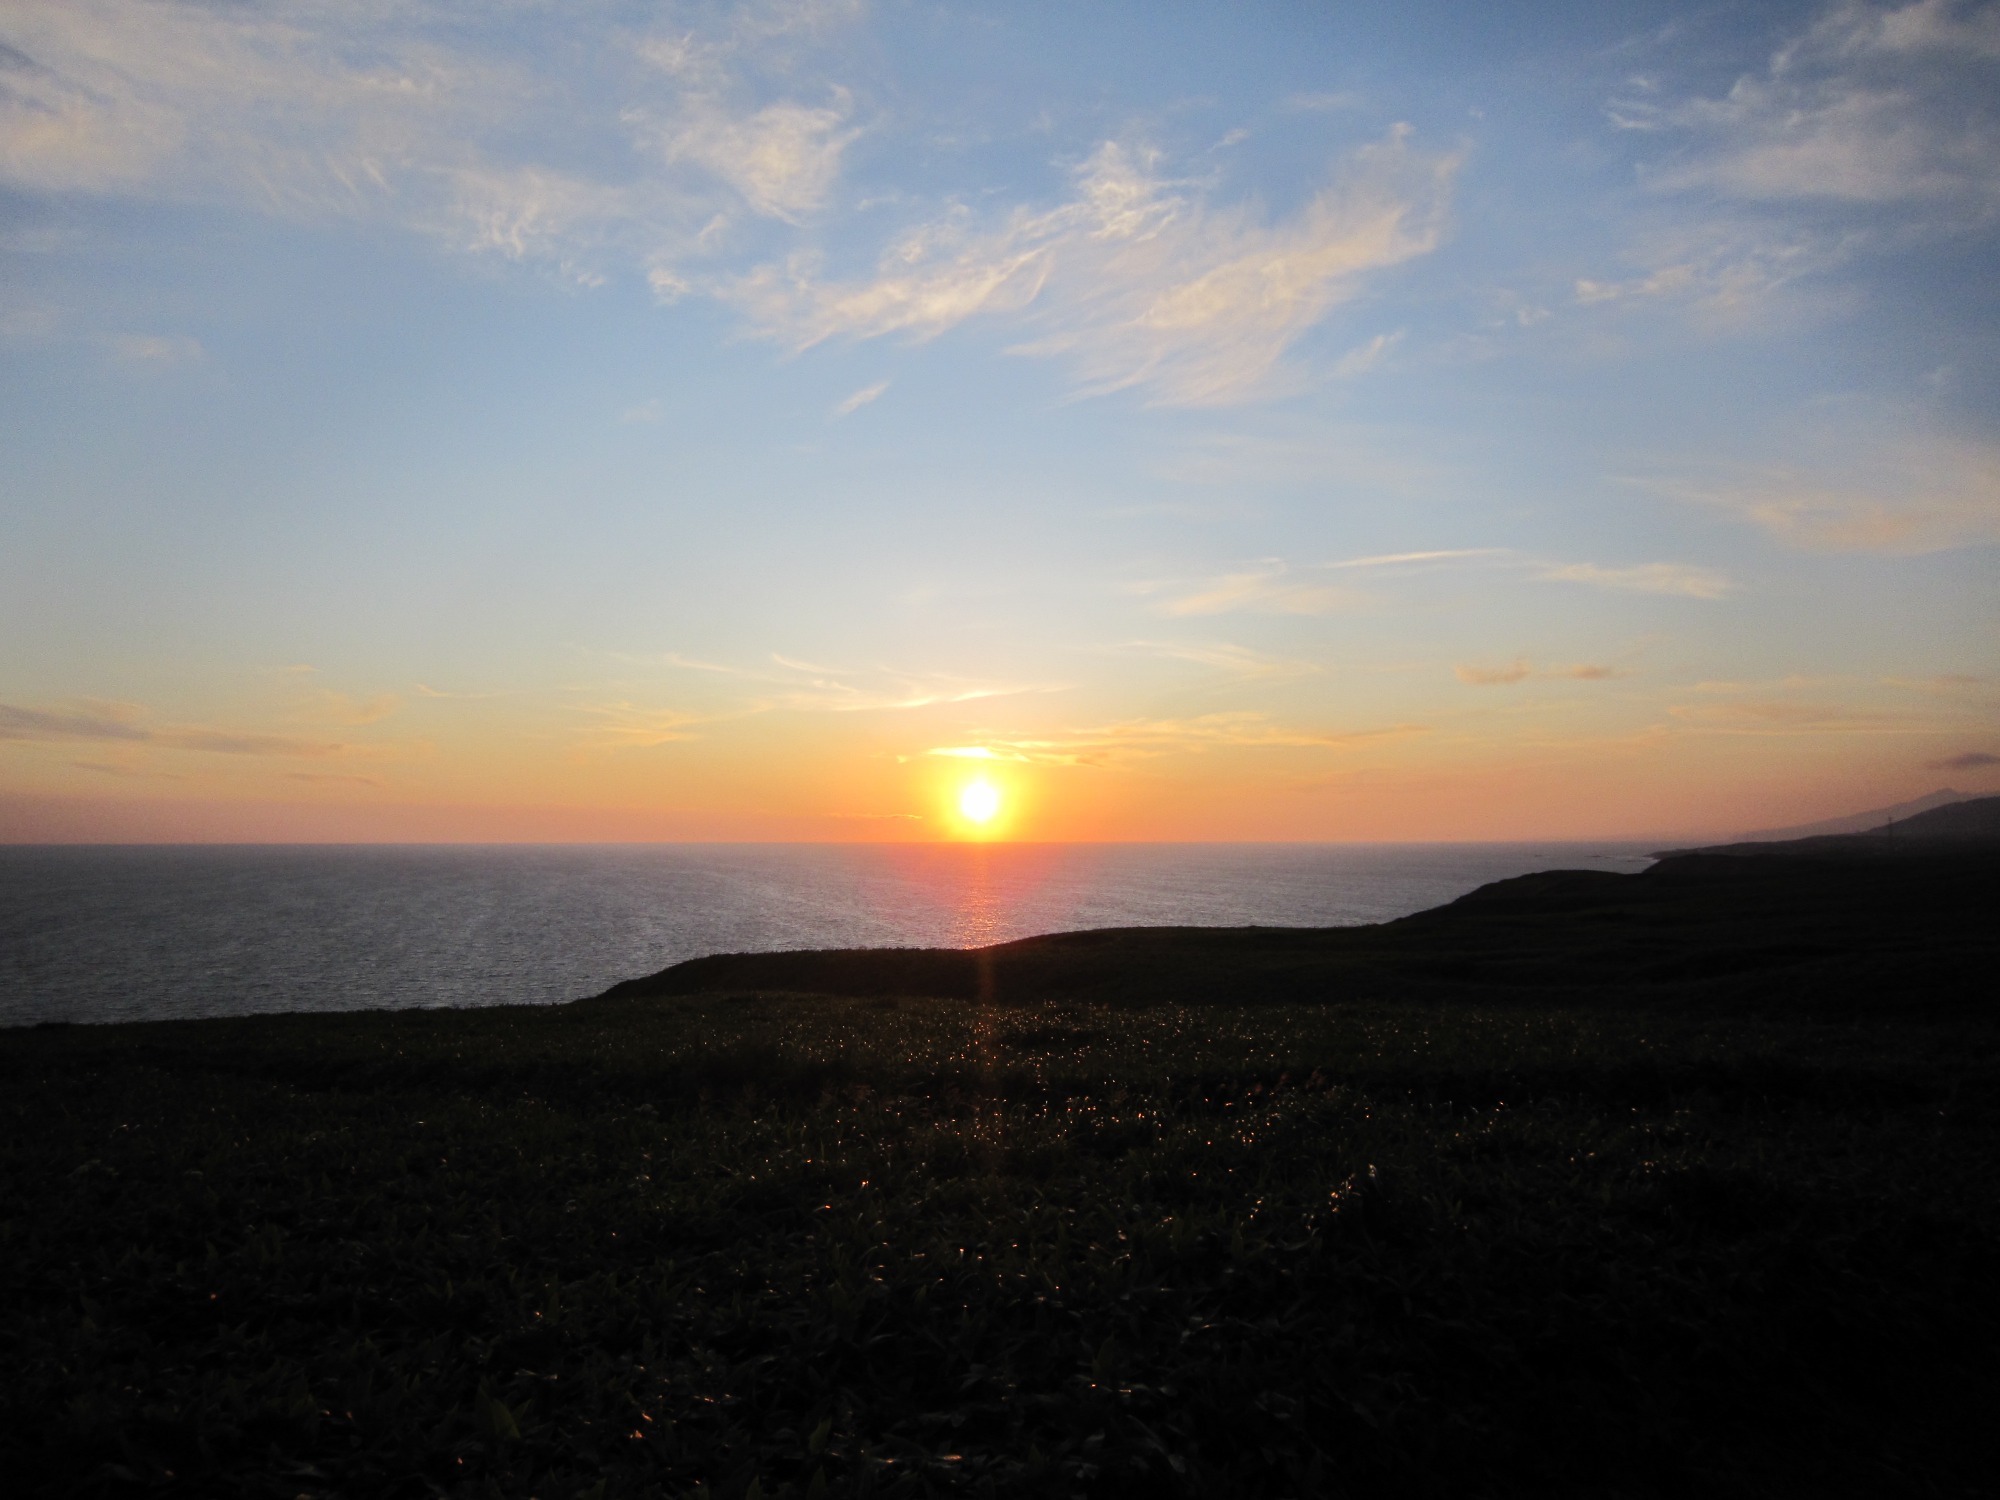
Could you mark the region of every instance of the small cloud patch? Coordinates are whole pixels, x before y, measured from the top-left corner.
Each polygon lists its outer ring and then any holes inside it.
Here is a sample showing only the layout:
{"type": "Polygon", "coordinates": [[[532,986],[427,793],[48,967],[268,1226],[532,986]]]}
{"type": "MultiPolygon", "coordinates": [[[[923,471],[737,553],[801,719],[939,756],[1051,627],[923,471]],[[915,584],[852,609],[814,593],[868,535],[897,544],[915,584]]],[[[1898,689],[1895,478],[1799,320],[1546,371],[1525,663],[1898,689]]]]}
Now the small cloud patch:
{"type": "Polygon", "coordinates": [[[2000,755],[1982,751],[1971,751],[1929,762],[1927,768],[1937,770],[1972,770],[2000,766],[2000,755]]]}
{"type": "Polygon", "coordinates": [[[880,398],[892,383],[886,379],[856,391],[835,406],[834,414],[839,417],[845,417],[880,398]]]}
{"type": "Polygon", "coordinates": [[[195,363],[204,358],[205,352],[199,341],[191,337],[127,334],[112,340],[113,352],[119,363],[138,368],[165,368],[195,363]]]}
{"type": "Polygon", "coordinates": [[[1539,575],[1543,580],[1580,583],[1607,589],[1711,600],[1721,598],[1731,587],[1728,577],[1715,570],[1677,563],[1654,563],[1615,567],[1607,567],[1588,562],[1554,565],[1543,569],[1539,575]]]}
{"type": "Polygon", "coordinates": [[[1484,667],[1466,664],[1457,665],[1453,671],[1460,682],[1474,686],[1514,685],[1534,676],[1534,668],[1524,660],[1518,659],[1513,663],[1498,667],[1484,667]]]}
{"type": "Polygon", "coordinates": [[[1496,668],[1462,663],[1453,669],[1460,682],[1473,686],[1511,686],[1530,679],[1560,679],[1582,681],[1603,681],[1626,676],[1625,670],[1606,665],[1590,663],[1554,666],[1539,670],[1522,657],[1510,663],[1496,668]]]}

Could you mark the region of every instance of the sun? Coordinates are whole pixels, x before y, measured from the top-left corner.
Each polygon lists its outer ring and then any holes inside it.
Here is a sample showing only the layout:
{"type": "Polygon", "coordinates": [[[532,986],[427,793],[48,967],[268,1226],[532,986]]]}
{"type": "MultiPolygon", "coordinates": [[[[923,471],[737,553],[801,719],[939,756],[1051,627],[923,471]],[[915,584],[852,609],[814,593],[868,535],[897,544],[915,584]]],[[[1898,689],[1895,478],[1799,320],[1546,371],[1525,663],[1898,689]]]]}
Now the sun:
{"type": "Polygon", "coordinates": [[[959,811],[970,822],[980,825],[988,824],[999,812],[1002,800],[1000,790],[982,777],[971,782],[961,789],[958,800],[959,811]]]}

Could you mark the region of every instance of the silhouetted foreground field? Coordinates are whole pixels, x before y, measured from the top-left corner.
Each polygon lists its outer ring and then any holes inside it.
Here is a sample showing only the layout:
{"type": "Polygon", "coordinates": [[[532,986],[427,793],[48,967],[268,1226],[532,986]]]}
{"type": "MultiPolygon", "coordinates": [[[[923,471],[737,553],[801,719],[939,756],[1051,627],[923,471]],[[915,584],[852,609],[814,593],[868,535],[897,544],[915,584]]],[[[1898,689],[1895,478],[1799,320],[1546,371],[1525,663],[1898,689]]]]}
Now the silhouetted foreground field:
{"type": "Polygon", "coordinates": [[[2000,1385],[2000,1008],[1994,1004],[2000,860],[1972,850],[1935,859],[1673,860],[1643,876],[1528,876],[1399,924],[1340,932],[1133,932],[1037,940],[980,954],[800,955],[704,960],[571,1007],[184,1022],[0,1035],[5,1352],[0,1467],[21,1493],[331,1496],[825,1495],[1991,1494],[2000,1385]]]}

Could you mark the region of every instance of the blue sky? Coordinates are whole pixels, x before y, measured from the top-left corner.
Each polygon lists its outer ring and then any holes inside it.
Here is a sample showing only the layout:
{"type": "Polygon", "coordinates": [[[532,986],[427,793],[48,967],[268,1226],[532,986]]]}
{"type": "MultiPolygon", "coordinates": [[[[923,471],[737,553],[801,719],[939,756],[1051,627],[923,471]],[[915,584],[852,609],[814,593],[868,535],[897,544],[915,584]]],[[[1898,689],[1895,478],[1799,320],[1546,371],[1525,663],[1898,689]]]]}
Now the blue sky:
{"type": "Polygon", "coordinates": [[[69,0],[0,5],[0,637],[0,837],[939,837],[970,769],[1006,783],[1012,832],[1036,837],[1526,837],[1725,831],[1997,780],[1995,543],[2000,541],[2000,5],[1394,7],[1387,5],[255,5],[69,0]]]}

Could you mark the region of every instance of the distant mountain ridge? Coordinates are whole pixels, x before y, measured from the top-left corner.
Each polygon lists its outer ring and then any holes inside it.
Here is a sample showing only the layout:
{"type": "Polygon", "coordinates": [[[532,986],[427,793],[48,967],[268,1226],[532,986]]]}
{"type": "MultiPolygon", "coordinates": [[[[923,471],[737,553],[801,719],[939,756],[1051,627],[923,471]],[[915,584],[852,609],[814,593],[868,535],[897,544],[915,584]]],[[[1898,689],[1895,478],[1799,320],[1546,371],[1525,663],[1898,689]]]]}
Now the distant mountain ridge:
{"type": "Polygon", "coordinates": [[[1744,833],[1732,842],[1769,842],[1835,835],[1872,833],[1893,822],[1899,822],[1941,807],[1977,799],[1978,795],[1945,788],[1906,802],[1809,824],[1744,833]]]}
{"type": "Polygon", "coordinates": [[[1939,806],[1869,831],[1859,837],[1888,840],[2000,840],[2000,795],[1971,798],[1939,806]]]}
{"type": "Polygon", "coordinates": [[[1662,851],[1661,858],[1671,860],[1697,855],[1792,857],[1901,857],[2000,849],[2000,796],[1967,797],[1855,832],[1810,835],[1792,839],[1754,839],[1723,845],[1662,851]]]}

